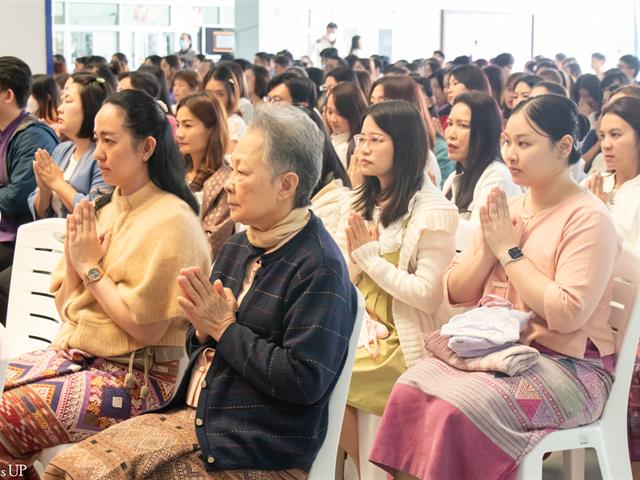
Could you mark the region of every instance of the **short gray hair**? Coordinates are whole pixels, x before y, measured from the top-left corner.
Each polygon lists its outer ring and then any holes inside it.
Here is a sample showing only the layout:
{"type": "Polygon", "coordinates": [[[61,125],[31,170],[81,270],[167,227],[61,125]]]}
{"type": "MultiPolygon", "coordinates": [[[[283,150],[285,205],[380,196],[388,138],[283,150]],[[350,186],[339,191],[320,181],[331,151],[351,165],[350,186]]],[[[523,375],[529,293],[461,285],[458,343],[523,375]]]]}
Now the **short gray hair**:
{"type": "Polygon", "coordinates": [[[295,196],[295,208],[300,208],[309,204],[312,192],[320,179],[322,167],[324,140],[323,134],[306,113],[299,108],[290,105],[278,104],[266,104],[257,108],[250,128],[261,132],[265,139],[265,158],[267,163],[272,169],[274,176],[289,172],[295,173],[299,177],[299,182],[295,196]]]}

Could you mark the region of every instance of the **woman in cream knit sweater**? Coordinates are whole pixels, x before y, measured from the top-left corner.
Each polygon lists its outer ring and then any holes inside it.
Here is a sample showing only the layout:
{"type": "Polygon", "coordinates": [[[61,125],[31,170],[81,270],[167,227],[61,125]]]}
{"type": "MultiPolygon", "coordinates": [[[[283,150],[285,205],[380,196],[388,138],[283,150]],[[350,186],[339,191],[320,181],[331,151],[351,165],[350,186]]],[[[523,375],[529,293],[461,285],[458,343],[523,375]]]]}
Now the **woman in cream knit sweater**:
{"type": "Polygon", "coordinates": [[[84,199],[68,217],[64,259],[53,276],[51,289],[63,324],[50,349],[23,354],[11,361],[0,405],[0,463],[25,464],[30,456],[44,448],[80,440],[121,421],[167,402],[175,385],[178,361],[182,355],[187,322],[177,302],[178,290],[175,280],[184,266],[197,265],[204,269],[209,267],[208,244],[197,217],[197,203],[184,181],[185,175],[166,117],[154,100],[144,92],[128,90],[112,96],[96,116],[96,159],[106,182],[116,187],[112,195],[98,200],[95,207],[84,199]]]}
{"type": "Polygon", "coordinates": [[[422,333],[436,329],[440,323],[437,313],[442,302],[442,273],[454,254],[454,237],[458,217],[456,209],[424,175],[428,144],[424,123],[417,109],[406,101],[389,101],[374,105],[365,112],[362,133],[356,136],[358,160],[365,178],[363,184],[344,202],[342,227],[336,231],[337,242],[346,254],[351,278],[365,298],[368,316],[356,356],[341,439],[341,447],[358,463],[358,449],[356,409],[381,415],[394,382],[408,368],[423,357],[422,333]]]}

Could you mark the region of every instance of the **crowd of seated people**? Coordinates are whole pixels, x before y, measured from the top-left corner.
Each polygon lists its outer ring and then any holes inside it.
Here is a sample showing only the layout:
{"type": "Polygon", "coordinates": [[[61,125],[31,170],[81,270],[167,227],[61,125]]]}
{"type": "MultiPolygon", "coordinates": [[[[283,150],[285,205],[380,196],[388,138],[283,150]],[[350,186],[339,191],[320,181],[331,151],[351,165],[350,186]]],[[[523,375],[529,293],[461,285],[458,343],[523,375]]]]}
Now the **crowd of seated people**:
{"type": "MultiPolygon", "coordinates": [[[[66,222],[63,257],[50,277],[61,326],[50,347],[10,359],[0,403],[0,467],[26,464],[25,478],[38,478],[33,462],[40,450],[73,442],[46,466],[45,478],[306,479],[329,428],[341,428],[339,445],[363,479],[361,458],[397,479],[512,478],[527,451],[553,430],[594,422],[600,417],[614,380],[615,346],[609,325],[612,274],[623,242],[640,253],[640,89],[635,82],[640,63],[632,54],[621,57],[616,68],[603,69],[604,56],[593,54],[593,73],[583,73],[572,57],[533,58],[518,72],[512,55],[503,53],[488,61],[461,56],[446,62],[442,52],[410,62],[381,56],[340,58],[333,47],[320,51],[321,66],[283,50],[274,55],[259,51],[252,62],[226,54],[217,63],[194,53],[186,36],[177,55],[150,55],[136,71],[123,53],[75,59],[75,73],[67,74],[64,58],[56,56],[56,76],[36,75],[18,57],[0,56],[0,320],[3,325],[28,320],[7,318],[16,230],[28,222],[57,216],[66,222]],[[328,402],[344,367],[351,378],[342,426],[329,425],[328,402]],[[367,452],[358,435],[360,412],[377,419],[375,441],[367,452]],[[472,242],[456,254],[455,234],[460,222],[468,222],[475,230],[472,242]],[[363,329],[353,332],[359,296],[365,301],[363,329]],[[345,366],[351,336],[358,336],[354,364],[345,366]],[[517,365],[504,363],[506,353],[519,355],[517,365]],[[182,373],[177,366],[185,354],[190,360],[182,373]]],[[[630,461],[640,462],[640,361],[636,362],[627,417],[630,461]]]]}

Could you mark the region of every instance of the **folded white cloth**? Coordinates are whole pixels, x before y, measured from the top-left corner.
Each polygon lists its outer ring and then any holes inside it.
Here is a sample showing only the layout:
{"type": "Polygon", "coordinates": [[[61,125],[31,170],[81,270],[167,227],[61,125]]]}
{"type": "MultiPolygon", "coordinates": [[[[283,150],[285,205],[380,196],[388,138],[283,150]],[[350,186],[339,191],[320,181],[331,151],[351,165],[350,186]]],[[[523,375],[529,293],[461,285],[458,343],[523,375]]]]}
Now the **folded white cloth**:
{"type": "Polygon", "coordinates": [[[448,344],[449,348],[461,357],[473,357],[485,355],[497,351],[513,344],[514,343],[501,344],[497,345],[486,339],[466,336],[454,336],[448,338],[448,344]]]}
{"type": "Polygon", "coordinates": [[[449,347],[460,356],[465,357],[481,356],[512,345],[519,340],[520,332],[535,314],[531,312],[523,312],[512,309],[512,305],[507,300],[494,296],[487,296],[480,300],[478,307],[452,317],[447,324],[442,326],[440,332],[442,336],[449,337],[449,347]]]}

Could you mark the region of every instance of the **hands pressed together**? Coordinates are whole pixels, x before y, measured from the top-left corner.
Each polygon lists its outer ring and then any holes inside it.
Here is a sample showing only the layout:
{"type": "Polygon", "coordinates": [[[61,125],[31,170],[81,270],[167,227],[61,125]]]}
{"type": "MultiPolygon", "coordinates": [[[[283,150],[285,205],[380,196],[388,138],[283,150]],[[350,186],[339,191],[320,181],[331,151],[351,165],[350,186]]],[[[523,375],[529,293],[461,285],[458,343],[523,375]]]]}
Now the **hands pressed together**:
{"type": "Polygon", "coordinates": [[[110,244],[111,238],[111,232],[98,235],[96,225],[96,218],[94,205],[84,198],[74,209],[73,213],[67,215],[66,221],[65,256],[68,271],[74,271],[82,278],[91,267],[99,264],[105,256],[110,244]]]}
{"type": "Polygon", "coordinates": [[[611,202],[612,194],[611,192],[604,192],[604,177],[598,171],[588,177],[585,182],[585,188],[590,191],[603,202],[608,205],[611,202]]]}
{"type": "Polygon", "coordinates": [[[352,262],[355,263],[351,254],[354,251],[367,243],[378,240],[378,230],[374,227],[368,228],[362,216],[356,212],[350,212],[348,220],[348,225],[346,229],[347,245],[347,249],[352,262]]]}
{"type": "Polygon", "coordinates": [[[190,267],[181,270],[180,274],[177,279],[182,295],[178,297],[178,302],[190,323],[194,326],[199,341],[204,342],[209,335],[218,342],[228,327],[236,321],[237,300],[229,288],[225,288],[220,280],[216,280],[212,285],[207,277],[199,267],[190,267]]]}
{"type": "Polygon", "coordinates": [[[520,245],[522,235],[523,227],[521,222],[512,220],[510,214],[507,199],[505,193],[500,189],[496,187],[491,192],[487,198],[487,202],[485,206],[481,206],[479,213],[481,226],[485,243],[484,247],[486,252],[491,254],[498,259],[505,255],[509,249],[520,245]]]}
{"type": "Polygon", "coordinates": [[[45,149],[38,149],[35,154],[35,159],[33,163],[34,172],[37,185],[40,191],[46,191],[50,192],[57,189],[61,183],[65,182],[63,171],[55,162],[50,155],[45,149]]]}

